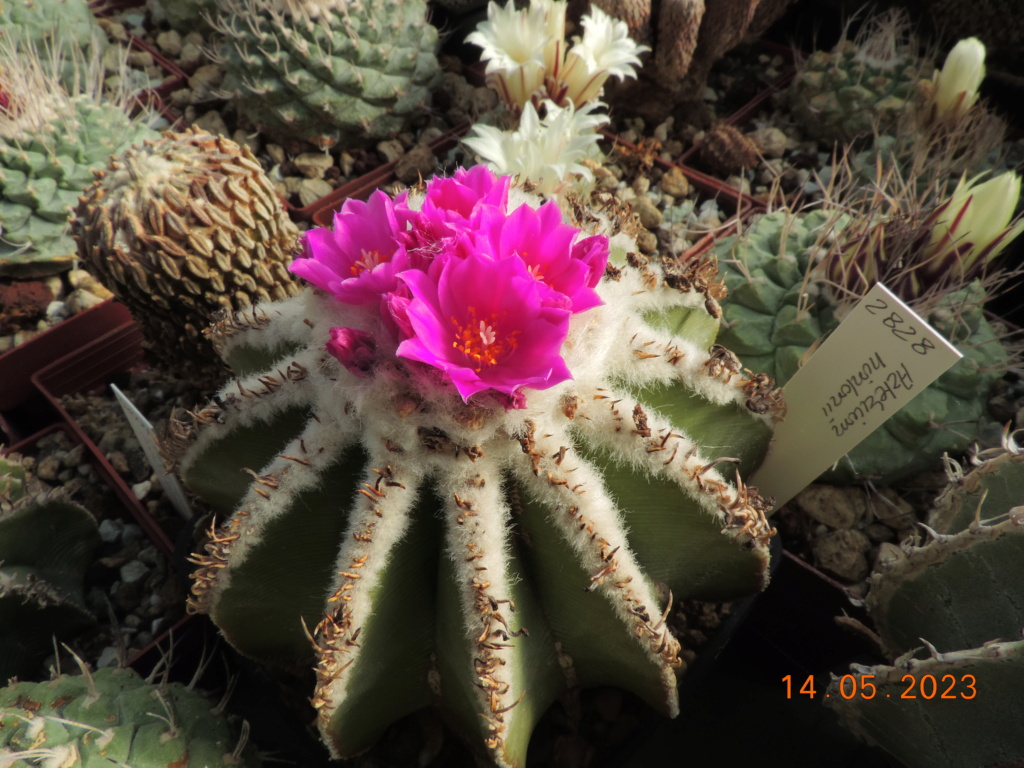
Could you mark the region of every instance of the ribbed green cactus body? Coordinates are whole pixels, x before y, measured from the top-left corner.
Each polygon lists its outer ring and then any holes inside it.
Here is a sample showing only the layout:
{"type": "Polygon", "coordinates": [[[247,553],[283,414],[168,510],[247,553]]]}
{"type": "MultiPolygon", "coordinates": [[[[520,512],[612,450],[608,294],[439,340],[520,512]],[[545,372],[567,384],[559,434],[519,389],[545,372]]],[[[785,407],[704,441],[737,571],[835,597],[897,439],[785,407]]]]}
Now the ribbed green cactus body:
{"type": "Polygon", "coordinates": [[[336,757],[355,754],[371,746],[394,720],[417,709],[436,705],[467,739],[498,766],[523,766],[532,726],[561,692],[578,685],[616,685],[633,691],[663,713],[677,714],[676,674],[682,649],[665,624],[670,598],[726,599],[757,590],[766,582],[768,530],[765,501],[738,481],[758,466],[782,407],[772,383],[745,377],[727,351],[711,346],[717,323],[705,308],[709,296],[673,287],[694,278],[664,275],[657,266],[620,261],[598,286],[605,304],[572,327],[562,350],[576,379],[547,391],[526,390],[523,410],[468,403],[396,361],[381,363],[367,379],[352,376],[323,351],[330,327],[346,327],[352,307],[312,291],[220,326],[217,334],[226,359],[240,376],[176,438],[182,476],[224,519],[199,557],[191,607],[209,613],[231,644],[247,655],[297,670],[317,664],[318,682],[313,698],[322,735],[336,757]]]}
{"type": "Polygon", "coordinates": [[[929,521],[941,528],[922,546],[903,545],[902,551],[890,557],[871,578],[866,605],[892,666],[852,667],[855,678],[878,684],[877,695],[869,698],[842,695],[839,680],[833,680],[826,703],[839,713],[842,723],[870,742],[881,746],[910,768],[1011,765],[1024,754],[1024,732],[1019,727],[1019,701],[1024,679],[1024,642],[1019,639],[1024,620],[1024,519],[1020,512],[1024,496],[1024,457],[1014,448],[955,481],[940,495],[929,521]]]}
{"type": "Polygon", "coordinates": [[[193,31],[206,31],[210,29],[207,17],[211,15],[216,17],[217,0],[163,0],[159,4],[167,21],[174,29],[183,34],[187,34],[193,31]]]}
{"type": "Polygon", "coordinates": [[[405,129],[411,119],[422,113],[429,101],[429,88],[439,75],[435,53],[438,43],[437,31],[426,20],[426,4],[421,0],[364,1],[343,3],[308,0],[292,4],[291,12],[268,10],[269,0],[227,0],[219,5],[221,31],[226,32],[226,43],[219,49],[226,72],[222,88],[239,110],[270,135],[282,139],[301,139],[329,147],[337,142],[376,140],[405,129]],[[315,17],[300,9],[304,6],[318,9],[315,17]]]}
{"type": "Polygon", "coordinates": [[[143,124],[133,120],[117,105],[99,103],[89,96],[83,95],[58,105],[58,109],[40,129],[5,136],[4,117],[0,115],[0,265],[0,275],[33,275],[52,274],[68,267],[76,254],[76,245],[68,228],[68,217],[78,203],[78,198],[93,181],[92,171],[101,169],[111,154],[117,154],[132,144],[159,135],[143,124]]]}
{"type": "Polygon", "coordinates": [[[876,61],[864,56],[856,44],[848,40],[840,43],[831,52],[816,51],[800,64],[798,72],[790,88],[790,104],[796,122],[808,136],[828,142],[845,142],[876,132],[883,133],[892,128],[901,114],[907,109],[920,79],[931,74],[921,60],[909,55],[895,56],[891,59],[876,61]]]}
{"type": "MultiPolygon", "coordinates": [[[[79,68],[82,62],[100,58],[108,44],[107,38],[86,0],[17,0],[0,4],[0,41],[7,40],[19,48],[32,46],[46,58],[50,52],[60,52],[61,59],[71,56],[79,57],[79,68]]],[[[75,75],[75,65],[71,60],[61,64],[61,78],[70,85],[75,75]]]]}
{"type": "MultiPolygon", "coordinates": [[[[725,323],[719,341],[739,355],[746,367],[771,374],[781,385],[788,381],[812,352],[812,347],[839,324],[838,310],[814,265],[825,254],[825,239],[839,235],[848,220],[821,211],[799,214],[776,212],[757,219],[741,236],[720,240],[714,248],[729,295],[722,303],[725,323]]],[[[943,452],[955,453],[965,451],[980,435],[999,428],[988,418],[986,402],[991,386],[1006,372],[1007,353],[981,310],[985,295],[980,285],[974,284],[945,296],[925,318],[965,355],[962,359],[861,443],[826,477],[838,481],[868,478],[885,484],[935,466],[943,452]]]]}
{"type": "Polygon", "coordinates": [[[92,513],[58,493],[38,493],[37,485],[20,464],[9,458],[0,458],[0,680],[34,672],[33,666],[52,650],[53,637],[69,638],[95,621],[85,605],[83,579],[100,538],[92,513]]]}
{"type": "Polygon", "coordinates": [[[10,765],[73,765],[85,768],[118,765],[146,768],[211,768],[215,766],[252,766],[260,764],[247,750],[236,750],[237,742],[222,714],[215,710],[216,703],[200,692],[178,683],[154,684],[146,682],[133,670],[125,668],[102,668],[86,676],[66,674],[42,683],[21,682],[0,691],[0,759],[13,760],[10,765]]]}

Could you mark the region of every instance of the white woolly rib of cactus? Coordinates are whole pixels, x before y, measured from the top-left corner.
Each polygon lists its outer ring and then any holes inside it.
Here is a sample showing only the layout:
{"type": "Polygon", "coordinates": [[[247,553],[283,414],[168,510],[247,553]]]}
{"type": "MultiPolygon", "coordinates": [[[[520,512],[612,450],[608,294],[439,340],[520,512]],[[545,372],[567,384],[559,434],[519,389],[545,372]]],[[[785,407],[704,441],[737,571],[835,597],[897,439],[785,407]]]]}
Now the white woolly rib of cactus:
{"type": "MultiPolygon", "coordinates": [[[[363,751],[397,716],[437,703],[501,765],[522,765],[534,722],[561,691],[578,684],[609,683],[632,689],[669,716],[679,712],[674,679],[683,651],[665,624],[672,598],[735,596],[764,586],[769,529],[765,501],[737,478],[760,460],[772,425],[784,408],[768,377],[748,378],[728,351],[709,347],[716,329],[712,264],[649,265],[622,233],[610,237],[611,261],[595,290],[602,303],[573,315],[560,352],[572,378],[498,398],[491,389],[464,398],[434,369],[395,356],[379,303],[347,304],[317,289],[226,322],[215,333],[223,357],[248,371],[177,432],[180,474],[229,519],[214,531],[194,577],[192,608],[209,613],[230,641],[247,655],[299,664],[309,651],[302,621],[314,632],[318,681],[314,698],[322,734],[336,756],[363,751]],[[376,362],[370,368],[325,352],[340,327],[377,341],[376,362]],[[247,491],[227,469],[259,466],[247,491]],[[303,528],[318,530],[315,543],[295,544],[303,528]]],[[[513,188],[507,208],[538,207],[540,199],[513,188]]],[[[612,233],[607,218],[589,217],[585,234],[612,233]]],[[[494,343],[494,330],[480,322],[483,343],[494,343]]]]}

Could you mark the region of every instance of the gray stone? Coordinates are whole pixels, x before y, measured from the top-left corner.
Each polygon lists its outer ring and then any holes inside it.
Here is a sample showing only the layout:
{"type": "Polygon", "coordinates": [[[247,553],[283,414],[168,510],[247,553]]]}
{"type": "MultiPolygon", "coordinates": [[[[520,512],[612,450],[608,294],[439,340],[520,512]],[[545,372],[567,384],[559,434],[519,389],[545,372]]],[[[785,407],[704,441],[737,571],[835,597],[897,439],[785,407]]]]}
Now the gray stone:
{"type": "Polygon", "coordinates": [[[687,196],[690,191],[690,185],[689,181],[680,169],[673,167],[664,174],[660,182],[661,189],[664,193],[678,198],[687,196]]]}
{"type": "Polygon", "coordinates": [[[132,485],[132,492],[139,501],[144,500],[149,494],[152,489],[152,483],[148,480],[146,480],[132,485]]]}
{"type": "Polygon", "coordinates": [[[327,182],[322,179],[302,179],[297,186],[297,191],[300,201],[302,207],[310,205],[333,191],[334,188],[327,182]]]}
{"type": "Polygon", "coordinates": [[[756,130],[747,134],[747,137],[752,140],[762,154],[769,158],[778,158],[783,155],[787,147],[787,137],[785,133],[778,128],[770,127],[756,130]]]}
{"type": "Polygon", "coordinates": [[[181,52],[178,58],[178,65],[186,72],[196,69],[203,58],[203,48],[188,40],[189,35],[185,35],[184,43],[181,47],[181,52]]]}
{"type": "Polygon", "coordinates": [[[144,579],[151,568],[144,563],[138,560],[131,560],[120,568],[119,574],[121,579],[124,584],[134,584],[144,579]]]}
{"type": "Polygon", "coordinates": [[[414,147],[399,159],[395,168],[395,174],[398,179],[405,184],[410,185],[416,184],[421,178],[428,179],[433,175],[437,167],[437,159],[428,146],[421,144],[414,147]]]}
{"type": "Polygon", "coordinates": [[[229,136],[230,132],[219,111],[217,110],[210,110],[196,118],[193,124],[197,127],[214,135],[229,136]]]}
{"type": "Polygon", "coordinates": [[[66,304],[69,314],[77,314],[98,305],[102,303],[105,299],[97,296],[83,289],[77,289],[69,295],[66,304]]]}
{"type": "Polygon", "coordinates": [[[156,38],[156,45],[162,52],[171,57],[176,57],[181,54],[183,46],[183,42],[180,34],[174,30],[160,32],[156,38]]]}
{"type": "Polygon", "coordinates": [[[830,532],[819,538],[812,546],[815,562],[821,568],[848,582],[857,582],[865,578],[870,571],[867,559],[867,553],[871,547],[871,543],[867,536],[856,530],[843,529],[830,532]]]}
{"type": "Polygon", "coordinates": [[[286,156],[285,151],[282,146],[274,143],[269,143],[265,146],[265,150],[275,165],[279,165],[285,162],[286,156]]]}
{"type": "Polygon", "coordinates": [[[834,529],[847,529],[855,527],[866,515],[867,506],[863,491],[858,488],[843,488],[825,485],[812,485],[797,495],[794,500],[797,506],[805,513],[814,519],[834,529]]]}
{"type": "Polygon", "coordinates": [[[194,100],[198,102],[210,100],[217,97],[216,92],[224,78],[224,69],[218,64],[207,64],[197,68],[188,81],[188,85],[192,89],[194,100]]]}
{"type": "Polygon", "coordinates": [[[638,214],[641,224],[648,230],[656,229],[662,223],[662,214],[647,197],[639,196],[631,203],[633,211],[638,214]]]}
{"type": "Polygon", "coordinates": [[[124,529],[124,523],[118,519],[109,518],[100,522],[98,529],[101,540],[106,543],[116,543],[120,538],[124,529]]]}
{"type": "Polygon", "coordinates": [[[293,159],[293,163],[302,175],[308,179],[323,179],[327,170],[334,165],[334,160],[330,154],[323,152],[307,152],[298,155],[293,159]]]}
{"type": "Polygon", "coordinates": [[[260,142],[259,143],[258,133],[249,133],[242,129],[238,129],[233,132],[231,139],[241,146],[246,146],[255,154],[259,152],[260,142]]]}
{"type": "Polygon", "coordinates": [[[405,149],[399,141],[395,140],[388,140],[378,143],[376,148],[385,158],[387,162],[397,161],[404,153],[405,149]]]}

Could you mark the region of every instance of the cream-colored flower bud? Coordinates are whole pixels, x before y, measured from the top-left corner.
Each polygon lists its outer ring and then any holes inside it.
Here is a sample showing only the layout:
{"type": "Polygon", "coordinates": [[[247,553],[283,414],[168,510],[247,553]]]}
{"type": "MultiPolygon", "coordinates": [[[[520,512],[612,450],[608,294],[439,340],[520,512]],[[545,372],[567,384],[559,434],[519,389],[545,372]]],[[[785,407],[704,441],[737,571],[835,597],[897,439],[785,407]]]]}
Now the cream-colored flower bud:
{"type": "Polygon", "coordinates": [[[1024,219],[1010,226],[1020,196],[1021,180],[1014,172],[1005,172],[981,184],[976,184],[979,176],[969,181],[962,179],[958,184],[941,219],[936,223],[927,250],[930,255],[940,260],[948,253],[956,249],[959,255],[960,267],[965,271],[990,261],[1024,230],[1024,219]]]}
{"type": "Polygon", "coordinates": [[[978,100],[978,89],[985,75],[984,61],[986,50],[984,44],[974,37],[959,41],[949,53],[941,71],[936,71],[932,79],[934,86],[932,98],[939,117],[948,116],[954,117],[968,110],[978,100]]]}

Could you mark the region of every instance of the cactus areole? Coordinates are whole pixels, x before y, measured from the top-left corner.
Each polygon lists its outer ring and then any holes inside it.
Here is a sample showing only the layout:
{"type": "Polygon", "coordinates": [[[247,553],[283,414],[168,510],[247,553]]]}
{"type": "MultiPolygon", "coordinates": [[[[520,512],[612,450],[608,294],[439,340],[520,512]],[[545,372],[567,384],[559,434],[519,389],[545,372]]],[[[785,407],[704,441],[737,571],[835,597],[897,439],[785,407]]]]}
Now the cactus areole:
{"type": "Polygon", "coordinates": [[[533,725],[559,694],[578,685],[615,685],[632,690],[668,716],[678,713],[676,675],[692,657],[667,628],[673,598],[728,599],[765,586],[770,503],[740,480],[758,466],[784,405],[771,379],[742,372],[734,355],[713,343],[721,291],[713,263],[639,257],[627,222],[569,199],[545,202],[480,166],[391,199],[383,193],[344,204],[332,230],[310,230],[292,270],[313,285],[301,295],[227,320],[213,331],[219,349],[240,376],[186,423],[177,423],[169,446],[188,484],[226,516],[196,560],[191,608],[208,613],[240,652],[285,667],[316,663],[314,700],[322,735],[336,757],[366,750],[397,717],[432,704],[495,765],[522,766],[533,725]]]}

